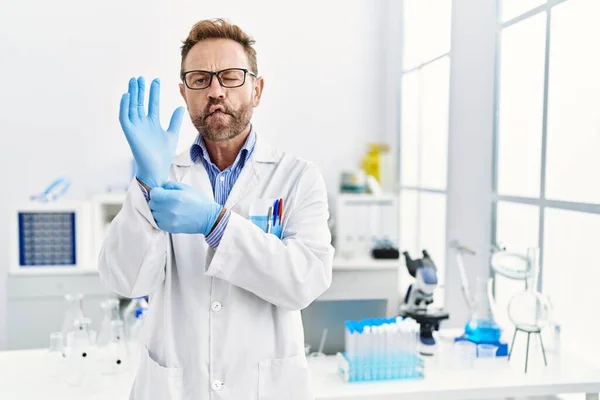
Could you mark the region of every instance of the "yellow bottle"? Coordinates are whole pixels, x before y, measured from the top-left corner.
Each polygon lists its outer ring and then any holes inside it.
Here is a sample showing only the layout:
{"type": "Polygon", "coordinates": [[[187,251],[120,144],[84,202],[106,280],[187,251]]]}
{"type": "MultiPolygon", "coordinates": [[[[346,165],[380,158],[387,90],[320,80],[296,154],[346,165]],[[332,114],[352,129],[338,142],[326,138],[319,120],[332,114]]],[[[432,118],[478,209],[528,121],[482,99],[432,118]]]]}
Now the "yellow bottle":
{"type": "Polygon", "coordinates": [[[361,167],[364,171],[367,176],[370,175],[374,177],[381,184],[381,152],[388,151],[389,149],[389,145],[373,143],[369,145],[368,151],[362,161],[361,167]]]}

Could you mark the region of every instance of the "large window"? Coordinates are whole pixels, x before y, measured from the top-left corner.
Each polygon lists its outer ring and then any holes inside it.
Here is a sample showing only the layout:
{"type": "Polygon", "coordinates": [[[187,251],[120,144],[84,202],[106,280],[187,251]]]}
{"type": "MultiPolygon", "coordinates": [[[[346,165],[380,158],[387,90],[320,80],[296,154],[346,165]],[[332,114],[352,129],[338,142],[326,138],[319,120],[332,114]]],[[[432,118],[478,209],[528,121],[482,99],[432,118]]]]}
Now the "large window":
{"type": "MultiPolygon", "coordinates": [[[[414,258],[420,258],[422,249],[428,250],[439,270],[439,287],[436,293],[436,303],[443,304],[446,249],[446,187],[447,175],[450,48],[451,0],[403,0],[403,66],[401,90],[400,179],[400,200],[401,214],[400,245],[403,251],[409,251],[414,258]]],[[[404,287],[412,280],[407,273],[401,282],[404,287]]]]}
{"type": "MultiPolygon", "coordinates": [[[[514,251],[526,252],[527,247],[540,246],[541,268],[540,289],[552,298],[557,317],[562,324],[563,346],[591,362],[600,364],[600,345],[595,337],[600,325],[597,315],[600,269],[593,250],[600,237],[600,87],[600,25],[597,20],[600,10],[600,0],[499,0],[497,108],[494,213],[494,239],[514,251]]],[[[505,303],[516,288],[505,282],[496,287],[497,296],[505,303]]]]}

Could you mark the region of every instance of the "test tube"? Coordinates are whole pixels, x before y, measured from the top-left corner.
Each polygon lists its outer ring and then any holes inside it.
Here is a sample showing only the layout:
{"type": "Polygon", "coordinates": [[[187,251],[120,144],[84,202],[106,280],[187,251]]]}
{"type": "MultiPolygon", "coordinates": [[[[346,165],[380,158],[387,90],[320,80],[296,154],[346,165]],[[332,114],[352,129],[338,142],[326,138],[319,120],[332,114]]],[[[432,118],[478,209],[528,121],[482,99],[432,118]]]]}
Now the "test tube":
{"type": "Polygon", "coordinates": [[[399,371],[402,355],[402,328],[401,324],[397,322],[395,330],[395,345],[394,343],[395,351],[395,361],[394,359],[395,366],[394,377],[397,378],[399,377],[399,371]]]}
{"type": "Polygon", "coordinates": [[[346,356],[347,356],[349,360],[351,355],[350,332],[349,323],[347,320],[344,324],[345,345],[345,347],[346,356]]]}
{"type": "Polygon", "coordinates": [[[357,357],[357,343],[358,333],[354,324],[351,324],[350,327],[349,333],[350,339],[351,359],[353,361],[355,361],[357,357]]]}
{"type": "Polygon", "coordinates": [[[394,328],[393,324],[386,324],[385,327],[386,332],[385,335],[386,340],[385,343],[385,360],[384,364],[386,368],[386,374],[385,379],[392,379],[392,350],[393,328],[394,328]]]}
{"type": "Polygon", "coordinates": [[[389,364],[391,349],[391,333],[392,325],[387,323],[383,325],[384,329],[384,340],[383,361],[385,364],[389,364]]]}
{"type": "Polygon", "coordinates": [[[379,351],[380,327],[375,324],[372,328],[372,358],[371,362],[372,368],[372,380],[379,380],[378,368],[379,362],[379,351]]]}
{"type": "Polygon", "coordinates": [[[356,364],[355,362],[357,373],[357,380],[363,380],[363,375],[364,353],[364,325],[360,321],[356,327],[357,336],[356,337],[356,364]]]}
{"type": "Polygon", "coordinates": [[[355,362],[358,362],[360,355],[360,340],[361,336],[360,335],[358,322],[357,322],[353,324],[355,334],[354,341],[354,345],[353,349],[354,359],[355,362]]]}
{"type": "Polygon", "coordinates": [[[371,380],[371,373],[370,368],[372,357],[372,325],[366,325],[363,334],[365,355],[364,372],[364,380],[371,380]]]}

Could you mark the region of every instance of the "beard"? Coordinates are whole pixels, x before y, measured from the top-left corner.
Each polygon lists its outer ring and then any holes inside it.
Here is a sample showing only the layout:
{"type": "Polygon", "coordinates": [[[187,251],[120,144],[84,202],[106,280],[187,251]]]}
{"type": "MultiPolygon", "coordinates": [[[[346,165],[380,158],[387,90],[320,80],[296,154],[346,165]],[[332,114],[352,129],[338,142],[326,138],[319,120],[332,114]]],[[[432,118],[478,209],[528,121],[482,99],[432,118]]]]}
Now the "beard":
{"type": "Polygon", "coordinates": [[[249,123],[253,112],[252,101],[243,104],[236,110],[228,106],[222,101],[211,98],[209,102],[201,114],[192,115],[192,122],[202,137],[214,142],[226,141],[235,137],[242,133],[249,123]],[[225,109],[222,111],[217,111],[210,113],[210,107],[216,105],[220,105],[225,109]]]}

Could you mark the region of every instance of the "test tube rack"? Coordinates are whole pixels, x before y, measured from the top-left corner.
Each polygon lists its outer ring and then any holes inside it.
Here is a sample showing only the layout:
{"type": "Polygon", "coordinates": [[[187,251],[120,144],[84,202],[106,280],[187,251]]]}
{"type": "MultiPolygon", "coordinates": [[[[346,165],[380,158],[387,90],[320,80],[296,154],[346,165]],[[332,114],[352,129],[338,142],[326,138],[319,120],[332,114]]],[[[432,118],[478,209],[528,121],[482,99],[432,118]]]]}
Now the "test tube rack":
{"type": "Polygon", "coordinates": [[[419,379],[424,377],[424,363],[418,354],[419,330],[418,326],[414,321],[398,317],[389,319],[383,318],[344,322],[346,335],[345,352],[336,354],[338,370],[344,382],[356,382],[394,380],[419,379]]]}

